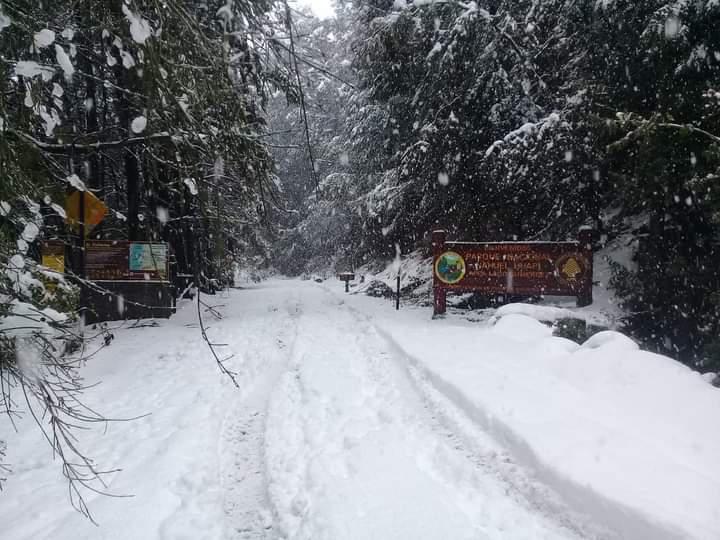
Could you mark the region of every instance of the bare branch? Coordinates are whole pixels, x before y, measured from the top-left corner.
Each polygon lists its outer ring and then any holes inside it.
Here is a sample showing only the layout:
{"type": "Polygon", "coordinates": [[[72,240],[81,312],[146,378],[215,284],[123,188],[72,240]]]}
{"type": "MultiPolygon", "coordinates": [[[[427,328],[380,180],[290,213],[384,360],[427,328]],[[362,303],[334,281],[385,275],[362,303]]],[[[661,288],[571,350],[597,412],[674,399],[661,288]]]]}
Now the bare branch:
{"type": "Polygon", "coordinates": [[[31,143],[39,149],[50,153],[63,154],[90,152],[96,152],[109,149],[123,148],[155,142],[172,141],[177,140],[177,137],[165,132],[158,133],[141,137],[132,137],[113,141],[79,144],[71,143],[67,144],[49,143],[43,142],[24,132],[10,129],[5,132],[12,134],[26,142],[31,143]]]}

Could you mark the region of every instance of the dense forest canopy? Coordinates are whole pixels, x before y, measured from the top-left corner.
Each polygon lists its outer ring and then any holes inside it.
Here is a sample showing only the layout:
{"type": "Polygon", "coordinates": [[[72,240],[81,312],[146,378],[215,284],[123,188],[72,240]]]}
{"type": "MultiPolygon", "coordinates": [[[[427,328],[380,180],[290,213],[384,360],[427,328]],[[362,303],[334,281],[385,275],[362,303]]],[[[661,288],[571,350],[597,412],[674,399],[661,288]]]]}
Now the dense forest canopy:
{"type": "MultiPolygon", "coordinates": [[[[343,71],[352,88],[329,79],[316,96],[308,80],[310,97],[318,107],[334,107],[345,128],[329,135],[316,126],[313,141],[332,163],[323,171],[320,189],[298,207],[302,219],[283,237],[294,254],[284,271],[296,272],[333,259],[346,267],[393,254],[398,244],[404,253],[427,244],[429,231],[440,226],[456,237],[490,240],[559,240],[575,238],[580,226],[592,226],[597,232],[597,249],[620,237],[634,249],[635,261],[629,268],[617,265],[612,284],[627,313],[626,325],[646,346],[707,367],[718,362],[718,192],[720,111],[720,5],[712,1],[436,1],[357,0],[340,4],[337,21],[309,23],[319,27],[305,38],[335,72],[343,71]],[[339,109],[327,95],[328,84],[345,99],[339,109]],[[326,39],[344,31],[341,43],[326,39]]],[[[297,181],[298,175],[282,173],[283,182],[297,181]]]]}

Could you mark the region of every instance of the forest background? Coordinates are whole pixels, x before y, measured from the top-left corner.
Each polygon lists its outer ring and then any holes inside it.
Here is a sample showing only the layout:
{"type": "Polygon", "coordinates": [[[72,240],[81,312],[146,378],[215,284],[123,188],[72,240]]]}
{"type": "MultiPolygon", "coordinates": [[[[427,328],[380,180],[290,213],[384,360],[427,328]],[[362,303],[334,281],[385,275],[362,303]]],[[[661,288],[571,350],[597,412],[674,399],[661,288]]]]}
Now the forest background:
{"type": "Polygon", "coordinates": [[[348,0],[335,2],[335,16],[321,20],[293,4],[275,0],[144,0],[107,2],[99,0],[1,0],[0,5],[0,374],[2,405],[10,416],[18,412],[17,388],[25,389],[60,421],[79,391],[75,364],[63,360],[83,338],[78,321],[77,235],[65,225],[65,198],[74,191],[90,191],[109,207],[109,215],[88,236],[97,239],[166,241],[173,248],[175,272],[193,275],[198,284],[229,280],[235,267],[269,267],[291,276],[329,268],[350,269],[429,247],[429,231],[443,227],[455,238],[491,240],[562,240],[575,238],[582,225],[597,230],[596,248],[621,238],[634,255],[631,266],[615,265],[611,284],[625,312],[624,328],[647,348],[670,355],[701,371],[720,371],[720,3],[716,0],[348,0]],[[37,264],[40,241],[63,240],[73,255],[62,277],[37,264]],[[30,358],[41,358],[39,372],[26,369],[30,358]]]}

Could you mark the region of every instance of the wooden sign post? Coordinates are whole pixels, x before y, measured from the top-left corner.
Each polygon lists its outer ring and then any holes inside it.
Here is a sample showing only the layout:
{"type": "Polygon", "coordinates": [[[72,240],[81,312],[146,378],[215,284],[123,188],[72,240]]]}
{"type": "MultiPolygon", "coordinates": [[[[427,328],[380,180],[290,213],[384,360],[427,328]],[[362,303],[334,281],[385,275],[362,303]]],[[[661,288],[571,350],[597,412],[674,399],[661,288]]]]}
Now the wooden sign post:
{"type": "Polygon", "coordinates": [[[339,279],[345,283],[345,292],[348,293],[349,291],[349,282],[355,279],[355,274],[351,272],[343,272],[338,274],[338,279],[339,279]]]}
{"type": "MultiPolygon", "coordinates": [[[[446,303],[447,289],[439,279],[434,269],[433,271],[433,284],[434,306],[434,315],[443,315],[446,311],[446,303]]],[[[446,231],[442,230],[437,230],[432,232],[433,269],[436,268],[437,264],[445,249],[446,235],[446,231]]]]}
{"type": "Polygon", "coordinates": [[[592,303],[593,252],[592,247],[593,230],[580,230],[579,239],[575,242],[450,242],[446,240],[446,232],[442,230],[432,231],[434,315],[445,314],[447,292],[476,292],[490,295],[517,296],[540,296],[551,295],[576,297],[578,306],[584,306],[592,303]]]}

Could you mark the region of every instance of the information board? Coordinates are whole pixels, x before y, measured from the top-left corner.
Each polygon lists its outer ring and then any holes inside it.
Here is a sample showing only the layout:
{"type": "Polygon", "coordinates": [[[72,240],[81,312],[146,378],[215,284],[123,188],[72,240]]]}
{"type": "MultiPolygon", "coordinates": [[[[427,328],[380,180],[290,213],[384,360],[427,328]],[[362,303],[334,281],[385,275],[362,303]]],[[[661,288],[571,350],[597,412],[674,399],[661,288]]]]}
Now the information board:
{"type": "Polygon", "coordinates": [[[108,240],[92,240],[85,243],[85,273],[87,278],[93,280],[125,280],[168,281],[168,246],[164,243],[135,242],[108,240]]]}
{"type": "Polygon", "coordinates": [[[131,243],[129,246],[129,269],[131,273],[147,273],[156,274],[165,279],[167,278],[166,268],[168,263],[167,250],[167,245],[159,243],[131,243]]]}
{"type": "Polygon", "coordinates": [[[511,295],[524,296],[547,295],[576,296],[579,304],[586,305],[592,302],[593,257],[591,243],[591,235],[583,234],[577,242],[446,242],[444,231],[434,231],[433,236],[433,269],[436,313],[443,313],[445,309],[445,295],[446,291],[465,292],[476,292],[491,295],[511,295]]]}

